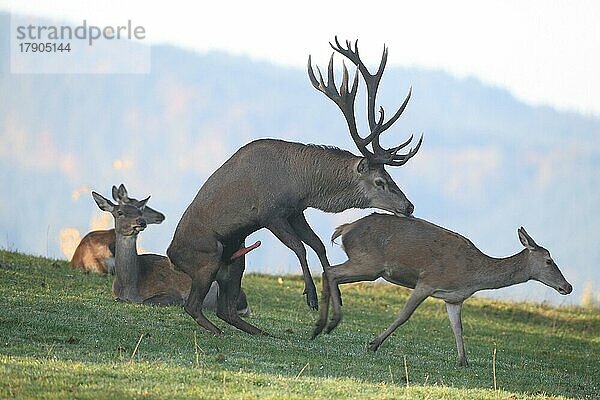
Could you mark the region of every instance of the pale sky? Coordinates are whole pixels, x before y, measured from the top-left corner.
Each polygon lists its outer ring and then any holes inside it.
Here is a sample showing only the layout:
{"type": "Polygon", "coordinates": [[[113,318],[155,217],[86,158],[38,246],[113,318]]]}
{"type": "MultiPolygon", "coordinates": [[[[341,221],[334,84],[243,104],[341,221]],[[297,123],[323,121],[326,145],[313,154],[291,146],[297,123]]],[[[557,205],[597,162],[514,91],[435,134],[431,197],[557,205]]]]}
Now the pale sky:
{"type": "Polygon", "coordinates": [[[149,42],[168,43],[202,52],[216,49],[304,69],[309,52],[319,65],[326,65],[330,52],[328,43],[336,34],[343,39],[359,39],[362,58],[377,64],[384,42],[390,47],[389,64],[444,70],[458,77],[475,77],[486,83],[505,88],[518,98],[528,103],[549,105],[555,108],[600,116],[600,1],[462,1],[396,1],[392,2],[304,1],[291,3],[283,1],[172,1],[86,1],[58,0],[50,1],[0,0],[0,10],[57,18],[76,24],[84,19],[99,26],[124,24],[128,20],[145,27],[149,42]]]}

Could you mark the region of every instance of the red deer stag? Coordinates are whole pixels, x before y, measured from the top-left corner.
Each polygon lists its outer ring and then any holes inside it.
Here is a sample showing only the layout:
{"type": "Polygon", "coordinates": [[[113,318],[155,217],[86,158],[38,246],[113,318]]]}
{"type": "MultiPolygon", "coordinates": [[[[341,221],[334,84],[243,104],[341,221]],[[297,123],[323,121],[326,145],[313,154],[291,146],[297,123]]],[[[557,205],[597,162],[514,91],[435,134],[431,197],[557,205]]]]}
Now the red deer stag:
{"type": "Polygon", "coordinates": [[[233,312],[244,268],[242,256],[231,263],[231,254],[240,248],[248,235],[265,227],[297,255],[303,273],[308,306],[315,310],[318,306],[317,294],[307,263],[304,242],[315,251],[324,270],[330,268],[324,245],[309,225],[303,211],[310,207],[329,212],[339,212],[351,208],[378,208],[400,215],[411,215],[414,207],[383,167],[387,165],[402,166],[417,153],[423,139],[405,154],[397,153],[410,143],[412,138],[396,147],[385,149],[379,144],[379,136],[399,118],[410,97],[410,92],[398,110],[389,121],[385,122],[383,108],[379,109],[380,117],[376,120],[375,100],[377,89],[387,61],[387,50],[385,46],[377,74],[371,75],[359,57],[357,48],[348,42],[345,49],[336,40],[336,45],[331,44],[332,48],[356,64],[367,85],[370,133],[364,137],[359,136],[354,115],[354,102],[358,87],[358,71],[350,90],[348,79],[348,72],[345,67],[339,93],[333,78],[333,54],[329,63],[327,85],[320,74],[316,79],[309,57],[308,74],[312,85],[336,103],[345,117],[350,133],[362,156],[335,148],[269,139],[256,140],[242,147],[208,178],[184,213],[177,227],[167,253],[176,268],[188,274],[192,279],[192,290],[184,308],[200,326],[215,334],[223,332],[204,316],[200,306],[213,280],[217,280],[224,295],[219,301],[217,316],[228,323],[250,334],[265,334],[262,330],[246,322],[233,312]],[[372,151],[367,148],[370,143],[372,151]]]}
{"type": "Polygon", "coordinates": [[[417,307],[429,296],[444,300],[457,347],[459,365],[468,366],[463,342],[461,312],[463,302],[479,290],[501,288],[534,279],[547,285],[564,295],[571,293],[573,287],[566,280],[546,249],[536,244],[522,227],[518,229],[518,236],[525,249],[515,255],[504,258],[493,258],[484,254],[469,240],[458,234],[421,219],[378,214],[373,214],[349,224],[342,225],[335,230],[331,241],[342,235],[342,245],[349,259],[344,263],[330,268],[327,273],[331,285],[323,289],[321,318],[316,324],[313,337],[319,334],[325,325],[330,296],[333,304],[333,316],[325,332],[333,330],[341,320],[341,298],[329,295],[328,290],[341,284],[383,278],[392,283],[414,289],[394,322],[380,335],[370,343],[370,350],[376,351],[385,339],[409,318],[417,307]]]}
{"type": "MultiPolygon", "coordinates": [[[[85,235],[77,247],[71,259],[70,264],[73,268],[82,270],[86,272],[109,274],[114,274],[114,269],[115,229],[103,230],[92,231],[85,235]]],[[[117,189],[116,185],[112,187],[112,195],[114,200],[126,204],[138,207],[141,203],[139,200],[129,197],[125,187],[122,183],[117,189]]],[[[165,220],[165,215],[147,206],[142,209],[143,217],[147,224],[160,224],[165,220]]]]}

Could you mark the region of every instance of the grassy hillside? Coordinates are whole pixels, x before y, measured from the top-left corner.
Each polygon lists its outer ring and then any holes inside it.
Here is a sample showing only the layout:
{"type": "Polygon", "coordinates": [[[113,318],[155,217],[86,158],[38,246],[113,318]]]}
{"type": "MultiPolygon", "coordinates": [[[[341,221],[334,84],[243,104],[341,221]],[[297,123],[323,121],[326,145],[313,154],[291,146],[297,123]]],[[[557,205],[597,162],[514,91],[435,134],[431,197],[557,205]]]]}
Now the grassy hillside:
{"type": "Polygon", "coordinates": [[[301,295],[303,282],[294,277],[247,275],[243,283],[254,311],[250,321],[274,334],[276,338],[252,337],[222,323],[213,315],[208,316],[226,331],[225,335],[217,337],[204,333],[179,307],[157,308],[117,303],[110,296],[111,277],[92,276],[71,270],[65,262],[0,251],[0,297],[5,304],[0,309],[0,398],[240,398],[405,398],[414,399],[475,398],[490,399],[600,398],[600,313],[599,309],[561,308],[473,299],[467,302],[463,312],[467,351],[471,366],[466,369],[456,367],[455,345],[442,301],[427,300],[407,324],[401,328],[374,354],[367,351],[365,344],[388,325],[407,297],[407,290],[383,284],[357,284],[343,288],[345,319],[333,334],[310,342],[309,335],[315,314],[308,310],[301,295]],[[493,352],[496,348],[496,376],[498,391],[493,390],[493,352]]]}

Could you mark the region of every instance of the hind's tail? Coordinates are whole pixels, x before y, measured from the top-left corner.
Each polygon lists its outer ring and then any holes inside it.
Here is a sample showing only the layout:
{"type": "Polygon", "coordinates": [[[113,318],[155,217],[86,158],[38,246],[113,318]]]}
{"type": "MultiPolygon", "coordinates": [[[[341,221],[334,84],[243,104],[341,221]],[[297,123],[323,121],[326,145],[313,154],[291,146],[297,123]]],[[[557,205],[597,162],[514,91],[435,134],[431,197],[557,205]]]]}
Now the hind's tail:
{"type": "Polygon", "coordinates": [[[331,242],[332,244],[336,242],[333,241],[340,236],[342,236],[346,233],[349,228],[351,224],[347,223],[339,226],[335,229],[331,237],[331,242]]]}

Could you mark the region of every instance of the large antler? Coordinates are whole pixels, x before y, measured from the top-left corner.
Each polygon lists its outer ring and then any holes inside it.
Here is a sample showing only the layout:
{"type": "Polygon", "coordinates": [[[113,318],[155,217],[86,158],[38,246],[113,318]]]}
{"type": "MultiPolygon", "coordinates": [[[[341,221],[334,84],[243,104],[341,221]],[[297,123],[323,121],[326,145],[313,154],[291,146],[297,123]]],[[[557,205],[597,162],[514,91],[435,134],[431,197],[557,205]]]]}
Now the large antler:
{"type": "Polygon", "coordinates": [[[398,111],[385,123],[383,106],[379,108],[379,120],[375,120],[375,106],[377,90],[386,65],[388,51],[385,45],[378,70],[373,76],[360,59],[357,46],[358,40],[354,43],[354,51],[350,41],[346,41],[346,48],[341,46],[336,35],[335,40],[335,46],[330,42],[330,46],[337,52],[343,55],[356,65],[366,84],[368,97],[367,110],[370,133],[364,138],[359,135],[356,125],[354,113],[354,102],[358,87],[358,73],[355,73],[352,88],[348,91],[348,71],[343,63],[343,77],[339,92],[335,84],[333,70],[333,53],[329,62],[327,84],[325,84],[320,70],[317,65],[318,81],[313,71],[310,55],[308,62],[308,75],[314,87],[336,103],[341,110],[347,122],[351,136],[361,153],[373,164],[384,164],[394,166],[401,166],[417,153],[421,145],[423,137],[422,135],[416,147],[405,154],[398,154],[399,150],[407,146],[413,139],[412,135],[407,141],[395,147],[388,149],[382,148],[379,141],[379,136],[393,124],[400,116],[404,110],[411,96],[411,89],[398,111]],[[373,150],[372,154],[367,148],[367,144],[371,144],[373,150]]]}

